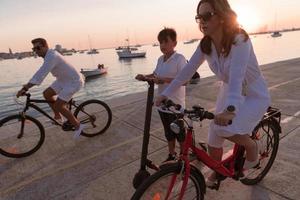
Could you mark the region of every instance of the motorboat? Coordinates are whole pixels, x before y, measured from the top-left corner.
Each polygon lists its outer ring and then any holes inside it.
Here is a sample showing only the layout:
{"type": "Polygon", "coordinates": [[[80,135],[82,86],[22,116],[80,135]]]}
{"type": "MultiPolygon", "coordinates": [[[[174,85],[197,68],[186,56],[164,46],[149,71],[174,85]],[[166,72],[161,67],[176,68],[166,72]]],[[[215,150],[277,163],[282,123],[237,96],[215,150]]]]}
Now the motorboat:
{"type": "Polygon", "coordinates": [[[283,35],[278,31],[276,31],[272,33],[271,36],[274,37],[279,37],[283,35]]]}
{"type": "MultiPolygon", "coordinates": [[[[118,51],[128,48],[127,46],[120,46],[114,49],[118,51]]],[[[139,48],[135,47],[130,46],[130,50],[132,51],[139,50],[137,49],[139,48]]]]}
{"type": "Polygon", "coordinates": [[[97,76],[107,73],[107,67],[104,67],[104,65],[99,65],[102,67],[97,66],[99,67],[95,69],[82,68],[80,72],[84,75],[85,79],[86,78],[94,76],[97,76]]]}
{"type": "Polygon", "coordinates": [[[121,51],[117,51],[117,53],[120,59],[127,58],[132,58],[145,57],[146,53],[145,51],[141,52],[140,51],[132,50],[132,48],[128,46],[129,47],[124,48],[123,47],[121,51]]]}
{"type": "Polygon", "coordinates": [[[63,52],[62,55],[65,56],[72,56],[73,55],[72,52],[63,52]]]}

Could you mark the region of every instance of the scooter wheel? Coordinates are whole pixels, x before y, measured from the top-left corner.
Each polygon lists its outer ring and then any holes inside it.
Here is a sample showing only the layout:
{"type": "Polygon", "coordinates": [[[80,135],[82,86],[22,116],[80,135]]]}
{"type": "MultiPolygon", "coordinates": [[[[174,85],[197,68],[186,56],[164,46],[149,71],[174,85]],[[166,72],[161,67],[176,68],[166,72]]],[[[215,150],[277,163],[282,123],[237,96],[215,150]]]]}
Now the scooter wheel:
{"type": "Polygon", "coordinates": [[[136,190],[143,182],[145,180],[150,176],[150,173],[146,170],[141,170],[135,174],[133,181],[133,185],[136,190]]]}

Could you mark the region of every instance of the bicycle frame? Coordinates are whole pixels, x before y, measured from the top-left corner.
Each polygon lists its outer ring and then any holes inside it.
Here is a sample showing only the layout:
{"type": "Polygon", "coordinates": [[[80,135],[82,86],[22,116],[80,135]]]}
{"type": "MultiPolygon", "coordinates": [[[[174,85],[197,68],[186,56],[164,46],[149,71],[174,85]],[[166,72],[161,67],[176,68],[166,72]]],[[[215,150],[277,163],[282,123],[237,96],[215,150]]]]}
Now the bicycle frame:
{"type": "MultiPolygon", "coordinates": [[[[232,155],[228,157],[221,161],[217,161],[212,158],[203,150],[196,147],[194,143],[194,139],[193,134],[194,134],[193,127],[193,120],[189,118],[188,125],[185,142],[184,143],[184,147],[183,154],[179,157],[179,162],[182,162],[182,168],[184,165],[184,170],[181,169],[181,173],[184,171],[184,177],[182,185],[179,199],[183,199],[184,192],[188,183],[188,178],[190,174],[191,166],[188,154],[190,148],[196,155],[197,159],[205,164],[206,166],[215,171],[219,174],[225,177],[230,177],[238,180],[238,174],[236,173],[238,170],[235,165],[235,162],[238,157],[239,153],[244,153],[244,148],[236,144],[234,146],[232,155]],[[229,166],[225,167],[226,164],[229,164],[229,166]]],[[[171,192],[176,180],[177,175],[173,175],[168,191],[166,199],[168,198],[171,192]]]]}
{"type": "MultiPolygon", "coordinates": [[[[25,94],[26,98],[26,103],[24,108],[21,114],[25,114],[26,112],[30,107],[34,109],[42,114],[54,122],[56,125],[61,126],[63,125],[61,124],[47,113],[42,109],[38,106],[33,103],[43,103],[43,104],[47,103],[50,104],[55,102],[45,100],[37,99],[30,99],[30,96],[32,96],[28,93],[25,94]]],[[[78,107],[73,100],[72,98],[68,103],[69,109],[70,110],[72,109],[72,105],[77,108],[78,107]]]]}

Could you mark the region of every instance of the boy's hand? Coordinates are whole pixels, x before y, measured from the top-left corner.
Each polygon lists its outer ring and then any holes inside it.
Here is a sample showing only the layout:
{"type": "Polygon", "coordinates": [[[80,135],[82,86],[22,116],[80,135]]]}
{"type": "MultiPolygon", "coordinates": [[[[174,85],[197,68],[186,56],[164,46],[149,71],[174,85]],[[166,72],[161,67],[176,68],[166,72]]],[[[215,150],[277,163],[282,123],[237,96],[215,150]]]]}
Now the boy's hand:
{"type": "Polygon", "coordinates": [[[154,83],[159,84],[164,84],[164,83],[163,79],[157,77],[153,77],[155,78],[151,79],[154,83]]]}
{"type": "Polygon", "coordinates": [[[136,79],[140,81],[145,81],[146,79],[146,77],[142,74],[137,74],[135,78],[136,79]]]}
{"type": "Polygon", "coordinates": [[[167,100],[167,97],[162,95],[158,96],[157,96],[155,100],[155,104],[156,106],[160,106],[163,100],[167,100]]]}

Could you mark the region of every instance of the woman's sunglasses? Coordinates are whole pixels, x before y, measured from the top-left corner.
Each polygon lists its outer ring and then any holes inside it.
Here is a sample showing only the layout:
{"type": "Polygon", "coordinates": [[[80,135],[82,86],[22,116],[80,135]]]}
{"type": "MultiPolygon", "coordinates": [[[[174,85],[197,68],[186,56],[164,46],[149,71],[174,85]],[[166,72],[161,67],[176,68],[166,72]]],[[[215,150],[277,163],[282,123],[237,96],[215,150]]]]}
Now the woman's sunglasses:
{"type": "Polygon", "coordinates": [[[208,12],[201,14],[197,14],[195,17],[196,22],[199,23],[200,23],[201,19],[202,20],[205,22],[209,21],[215,14],[216,16],[216,13],[212,12],[208,12]]]}

